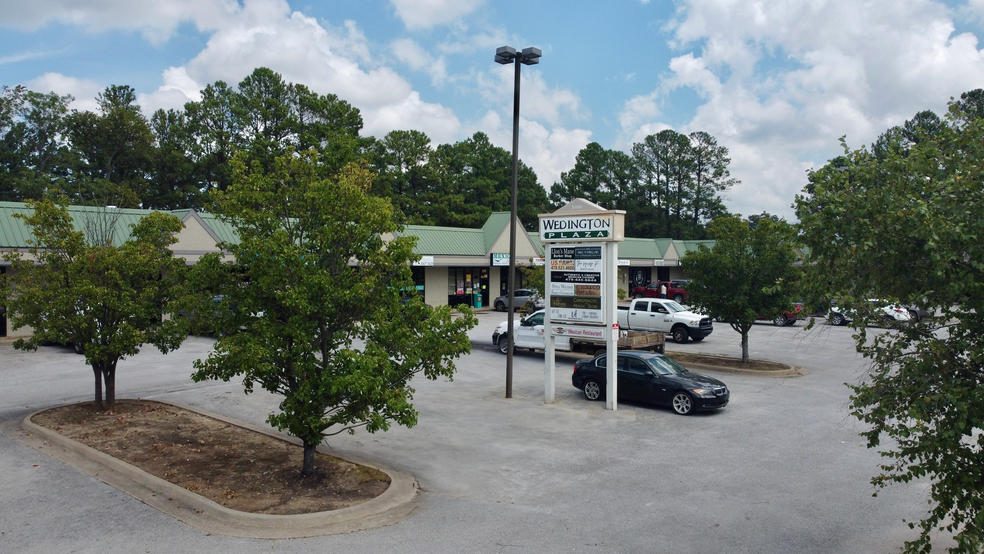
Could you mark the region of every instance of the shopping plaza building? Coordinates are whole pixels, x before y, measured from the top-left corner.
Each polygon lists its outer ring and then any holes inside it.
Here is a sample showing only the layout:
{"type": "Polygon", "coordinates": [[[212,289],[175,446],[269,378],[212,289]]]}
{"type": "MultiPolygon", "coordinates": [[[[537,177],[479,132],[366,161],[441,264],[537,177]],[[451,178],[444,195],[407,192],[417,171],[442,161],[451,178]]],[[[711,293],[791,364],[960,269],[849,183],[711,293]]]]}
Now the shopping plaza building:
{"type": "MultiPolygon", "coordinates": [[[[506,212],[492,213],[481,229],[408,225],[398,234],[418,237],[415,253],[421,257],[411,269],[418,292],[431,306],[467,304],[477,307],[488,307],[496,297],[508,293],[510,213],[506,212]]],[[[708,241],[684,241],[665,238],[657,239],[627,238],[618,244],[618,287],[627,291],[654,281],[685,278],[680,260],[685,253],[708,241]]],[[[172,248],[175,255],[194,265],[205,253],[221,252],[217,245],[222,242],[233,243],[239,239],[231,225],[212,214],[187,210],[169,211],[185,224],[172,248]]],[[[25,203],[0,202],[0,253],[29,249],[30,231],[22,219],[12,217],[17,213],[30,213],[25,203]]],[[[128,228],[152,210],[70,206],[69,211],[77,228],[82,229],[86,219],[111,209],[117,219],[117,241],[125,241],[128,228]]],[[[516,265],[520,267],[543,263],[544,248],[537,233],[524,231],[524,222],[517,220],[516,265]]],[[[5,313],[0,315],[0,337],[29,334],[29,329],[10,330],[5,313]]],[[[9,262],[0,259],[0,275],[11,271],[9,262]]],[[[516,271],[516,289],[524,286],[522,272],[516,271]]]]}

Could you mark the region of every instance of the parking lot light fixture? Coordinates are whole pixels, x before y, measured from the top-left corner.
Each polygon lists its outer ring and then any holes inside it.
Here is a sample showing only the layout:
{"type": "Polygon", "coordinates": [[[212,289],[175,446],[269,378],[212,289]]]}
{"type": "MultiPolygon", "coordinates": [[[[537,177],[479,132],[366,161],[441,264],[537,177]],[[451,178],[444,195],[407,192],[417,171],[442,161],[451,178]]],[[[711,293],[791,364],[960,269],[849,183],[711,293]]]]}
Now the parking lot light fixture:
{"type": "Polygon", "coordinates": [[[517,204],[518,192],[518,144],[520,101],[520,65],[537,65],[542,54],[539,48],[526,48],[519,52],[509,46],[503,46],[496,49],[495,62],[504,65],[514,63],[514,99],[513,122],[512,151],[512,173],[509,259],[508,282],[509,293],[508,304],[507,350],[506,377],[506,398],[512,398],[515,300],[514,292],[516,283],[515,276],[517,204]]]}

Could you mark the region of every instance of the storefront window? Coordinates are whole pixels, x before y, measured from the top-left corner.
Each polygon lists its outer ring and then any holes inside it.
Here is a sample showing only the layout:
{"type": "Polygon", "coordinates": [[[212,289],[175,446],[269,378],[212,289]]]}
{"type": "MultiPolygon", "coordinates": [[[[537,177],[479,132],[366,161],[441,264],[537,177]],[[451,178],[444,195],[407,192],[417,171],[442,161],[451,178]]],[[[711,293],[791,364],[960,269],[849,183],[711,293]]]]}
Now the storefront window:
{"type": "Polygon", "coordinates": [[[481,294],[483,303],[487,305],[488,300],[487,296],[488,274],[488,268],[448,268],[448,304],[453,306],[464,303],[472,306],[476,305],[475,293],[481,294]],[[486,291],[482,288],[484,283],[486,291]]]}

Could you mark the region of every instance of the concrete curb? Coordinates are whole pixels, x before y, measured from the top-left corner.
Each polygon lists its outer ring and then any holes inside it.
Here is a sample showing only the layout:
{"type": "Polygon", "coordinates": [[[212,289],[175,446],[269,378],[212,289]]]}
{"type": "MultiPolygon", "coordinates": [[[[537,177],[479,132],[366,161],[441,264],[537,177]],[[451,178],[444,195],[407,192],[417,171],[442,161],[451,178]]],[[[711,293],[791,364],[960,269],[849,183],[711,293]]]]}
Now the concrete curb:
{"type": "Polygon", "coordinates": [[[777,370],[773,371],[765,370],[755,370],[736,368],[720,365],[689,362],[680,362],[688,369],[700,371],[709,371],[732,374],[764,377],[781,378],[801,377],[807,375],[809,372],[803,368],[797,367],[792,367],[786,370],[777,370]]]}
{"type": "MultiPolygon", "coordinates": [[[[297,538],[352,532],[395,524],[411,513],[418,505],[418,483],[408,474],[319,448],[321,452],[382,471],[391,478],[390,486],[382,495],[361,504],[333,511],[294,515],[272,515],[248,513],[230,509],[148,473],[136,467],[31,422],[34,412],[20,421],[9,421],[1,427],[4,433],[72,466],[189,525],[211,534],[248,538],[276,539],[297,538]]],[[[162,402],[294,444],[300,444],[299,440],[196,408],[171,402],[162,402]]]]}

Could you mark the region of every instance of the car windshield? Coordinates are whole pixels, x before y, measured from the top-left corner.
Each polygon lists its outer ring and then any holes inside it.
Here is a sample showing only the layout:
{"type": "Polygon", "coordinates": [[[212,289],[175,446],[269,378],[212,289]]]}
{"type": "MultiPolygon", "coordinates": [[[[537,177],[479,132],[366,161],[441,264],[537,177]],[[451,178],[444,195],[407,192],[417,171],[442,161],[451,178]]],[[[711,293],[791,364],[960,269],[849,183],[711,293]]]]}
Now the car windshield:
{"type": "Polygon", "coordinates": [[[683,312],[687,310],[684,307],[678,303],[674,301],[668,301],[663,303],[663,304],[667,309],[670,313],[683,312]]]}
{"type": "Polygon", "coordinates": [[[646,360],[656,373],[662,375],[676,375],[685,373],[687,370],[672,359],[664,357],[653,357],[646,360]]]}

